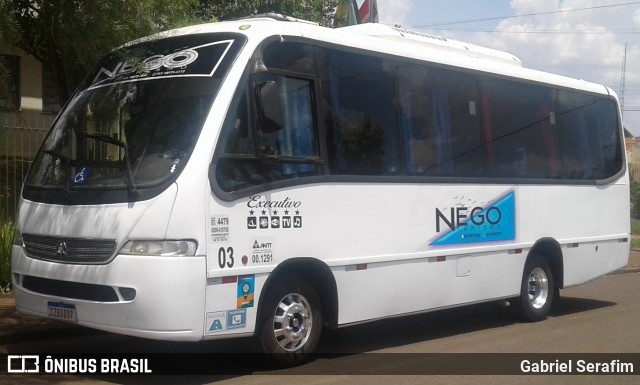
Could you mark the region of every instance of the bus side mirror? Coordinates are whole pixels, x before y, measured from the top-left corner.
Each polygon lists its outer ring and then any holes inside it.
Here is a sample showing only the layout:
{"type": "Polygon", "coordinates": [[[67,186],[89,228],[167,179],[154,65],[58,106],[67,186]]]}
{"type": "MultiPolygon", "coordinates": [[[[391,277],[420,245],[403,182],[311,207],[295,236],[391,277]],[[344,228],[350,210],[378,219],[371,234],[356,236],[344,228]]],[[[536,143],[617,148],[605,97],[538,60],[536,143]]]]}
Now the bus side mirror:
{"type": "Polygon", "coordinates": [[[279,131],[283,128],[283,123],[284,119],[282,111],[282,106],[280,92],[277,83],[273,81],[259,82],[255,87],[255,91],[259,128],[262,133],[273,133],[279,131]]]}

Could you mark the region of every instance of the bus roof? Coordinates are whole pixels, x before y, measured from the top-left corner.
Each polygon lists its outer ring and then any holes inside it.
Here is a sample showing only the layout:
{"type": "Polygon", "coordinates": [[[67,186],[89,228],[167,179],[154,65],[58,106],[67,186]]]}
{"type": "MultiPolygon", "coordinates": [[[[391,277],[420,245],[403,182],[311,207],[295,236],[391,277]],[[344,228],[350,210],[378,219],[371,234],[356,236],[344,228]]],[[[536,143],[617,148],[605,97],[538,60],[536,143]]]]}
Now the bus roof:
{"type": "Polygon", "coordinates": [[[615,95],[610,88],[595,83],[523,67],[522,60],[510,53],[433,35],[375,23],[362,24],[334,29],[320,26],[314,23],[277,14],[263,14],[234,20],[195,25],[164,32],[129,43],[131,44],[150,39],[179,35],[216,32],[233,32],[245,34],[249,38],[263,39],[270,36],[299,36],[346,47],[366,50],[431,62],[494,74],[603,94],[615,95]]]}
{"type": "Polygon", "coordinates": [[[500,62],[504,64],[510,64],[522,66],[521,60],[514,55],[509,53],[475,45],[435,35],[423,33],[395,27],[387,26],[382,24],[368,23],[343,28],[342,30],[387,40],[411,45],[415,47],[436,49],[443,51],[453,52],[467,56],[500,62]]]}

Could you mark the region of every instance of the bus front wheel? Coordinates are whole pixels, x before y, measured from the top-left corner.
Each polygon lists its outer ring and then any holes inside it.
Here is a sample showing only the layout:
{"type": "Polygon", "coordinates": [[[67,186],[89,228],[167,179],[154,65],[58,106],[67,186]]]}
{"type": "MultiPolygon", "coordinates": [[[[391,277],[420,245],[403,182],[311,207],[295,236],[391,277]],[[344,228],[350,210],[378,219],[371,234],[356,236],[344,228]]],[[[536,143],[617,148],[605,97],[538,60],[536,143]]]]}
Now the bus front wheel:
{"type": "Polygon", "coordinates": [[[279,364],[292,365],[305,362],[314,350],[319,340],[322,326],[322,314],[318,297],[312,286],[305,280],[295,275],[280,279],[269,288],[262,306],[261,326],[258,335],[262,350],[273,361],[279,364]]]}
{"type": "Polygon", "coordinates": [[[518,314],[523,320],[533,322],[544,320],[549,313],[553,300],[555,292],[555,286],[552,272],[546,259],[538,255],[534,255],[526,262],[522,278],[520,296],[514,300],[515,309],[518,314]]]}

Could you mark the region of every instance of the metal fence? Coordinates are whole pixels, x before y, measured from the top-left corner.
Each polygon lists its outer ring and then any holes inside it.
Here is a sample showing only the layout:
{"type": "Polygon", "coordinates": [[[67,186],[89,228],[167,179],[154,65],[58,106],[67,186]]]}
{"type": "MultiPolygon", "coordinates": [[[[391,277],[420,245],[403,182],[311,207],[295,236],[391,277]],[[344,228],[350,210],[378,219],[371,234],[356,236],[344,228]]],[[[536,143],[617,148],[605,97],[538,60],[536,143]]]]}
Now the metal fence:
{"type": "Polygon", "coordinates": [[[630,180],[633,182],[640,182],[640,165],[634,164],[629,164],[629,172],[630,180]]]}
{"type": "Polygon", "coordinates": [[[21,113],[0,112],[0,217],[6,215],[13,217],[16,212],[23,180],[27,172],[31,162],[44,138],[54,118],[53,116],[36,113],[21,112],[21,113]]]}

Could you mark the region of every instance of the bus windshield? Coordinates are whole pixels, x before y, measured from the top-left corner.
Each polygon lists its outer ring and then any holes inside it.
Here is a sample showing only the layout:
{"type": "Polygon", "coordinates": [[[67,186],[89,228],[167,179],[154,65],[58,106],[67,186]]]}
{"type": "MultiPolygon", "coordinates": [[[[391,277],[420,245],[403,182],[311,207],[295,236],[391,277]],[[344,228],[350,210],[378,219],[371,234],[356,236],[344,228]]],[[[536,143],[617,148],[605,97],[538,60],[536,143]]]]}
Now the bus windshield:
{"type": "Polygon", "coordinates": [[[174,179],[184,167],[195,144],[221,82],[240,46],[239,36],[203,34],[202,35],[174,37],[135,45],[115,52],[104,60],[88,78],[81,90],[72,98],[55,123],[36,158],[25,183],[25,194],[47,195],[50,199],[34,199],[48,201],[58,192],[61,201],[66,201],[69,195],[90,191],[120,190],[137,193],[162,186],[174,179]]]}

